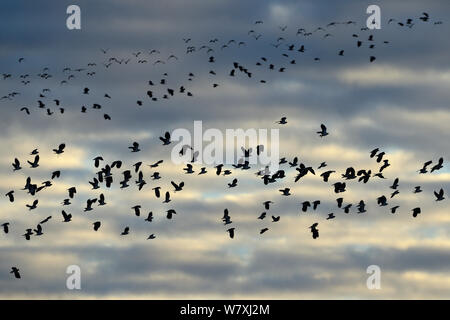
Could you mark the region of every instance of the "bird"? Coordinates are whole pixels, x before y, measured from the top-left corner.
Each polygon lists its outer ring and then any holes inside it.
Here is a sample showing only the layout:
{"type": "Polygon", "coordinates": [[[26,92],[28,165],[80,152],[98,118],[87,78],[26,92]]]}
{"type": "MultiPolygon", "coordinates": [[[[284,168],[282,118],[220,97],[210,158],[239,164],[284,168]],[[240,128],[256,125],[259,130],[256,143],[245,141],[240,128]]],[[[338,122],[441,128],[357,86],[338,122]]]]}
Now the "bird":
{"type": "Polygon", "coordinates": [[[278,190],[281,192],[283,196],[287,196],[291,195],[290,190],[290,188],[286,188],[278,190]]]}
{"type": "Polygon", "coordinates": [[[54,154],[61,154],[63,153],[66,146],[64,143],[61,143],[58,147],[58,149],[54,149],[52,150],[56,153],[54,154]]]}
{"type": "Polygon", "coordinates": [[[394,190],[396,191],[392,192],[390,198],[392,198],[396,195],[400,193],[399,190],[394,190]]]}
{"type": "Polygon", "coordinates": [[[439,158],[438,163],[432,167],[431,172],[431,173],[435,171],[440,170],[442,167],[443,169],[443,158],[441,158],[443,157],[439,158]]]}
{"type": "Polygon", "coordinates": [[[324,182],[328,182],[330,175],[335,172],[334,170],[330,170],[325,172],[324,172],[320,175],[323,179],[324,182]]]}
{"type": "Polygon", "coordinates": [[[375,174],[372,176],[377,177],[381,179],[386,179],[381,172],[379,172],[375,174]]]}
{"type": "Polygon", "coordinates": [[[153,234],[152,234],[148,236],[147,240],[155,239],[157,237],[153,234]]]}
{"type": "Polygon", "coordinates": [[[36,155],[33,162],[27,161],[30,165],[30,168],[37,168],[39,165],[39,159],[40,159],[39,155],[36,155]]]}
{"type": "Polygon", "coordinates": [[[42,227],[39,223],[37,226],[37,229],[34,230],[36,236],[38,236],[43,235],[42,228],[42,227]]]}
{"type": "Polygon", "coordinates": [[[379,148],[377,148],[373,149],[370,153],[370,158],[371,158],[375,157],[379,150],[379,148]]]}
{"type": "Polygon", "coordinates": [[[149,212],[148,216],[145,220],[145,221],[150,222],[154,221],[153,220],[153,212],[149,212]]]}
{"type": "Polygon", "coordinates": [[[282,217],[278,216],[272,216],[272,222],[276,222],[280,221],[280,218],[282,217]]]}
{"type": "Polygon", "coordinates": [[[334,192],[337,193],[341,193],[346,191],[346,183],[344,182],[337,182],[333,184],[334,188],[334,192]]]}
{"type": "Polygon", "coordinates": [[[99,221],[93,223],[93,227],[94,231],[98,231],[101,226],[101,222],[99,221]]]}
{"type": "Polygon", "coordinates": [[[128,227],[125,227],[121,234],[122,235],[128,235],[130,230],[131,229],[127,226],[128,227]]]}
{"type": "Polygon", "coordinates": [[[444,190],[441,188],[439,191],[439,192],[434,191],[434,194],[436,198],[436,201],[441,201],[445,199],[444,196],[444,190]]]}
{"type": "Polygon", "coordinates": [[[309,227],[311,230],[313,239],[315,239],[319,237],[319,230],[316,228],[318,227],[318,223],[315,223],[309,227]]]}
{"type": "Polygon", "coordinates": [[[32,204],[33,205],[28,205],[27,203],[26,207],[30,210],[32,210],[37,208],[37,205],[39,201],[38,199],[35,199],[32,204]]]}
{"type": "Polygon", "coordinates": [[[73,196],[77,193],[76,188],[77,187],[72,187],[68,189],[69,193],[69,196],[71,199],[75,197],[73,196]]]}
{"type": "Polygon", "coordinates": [[[127,148],[131,149],[131,153],[132,151],[133,153],[141,151],[139,148],[139,143],[137,142],[133,142],[132,146],[131,146],[127,148]]]}
{"type": "Polygon", "coordinates": [[[98,189],[100,188],[99,184],[99,180],[96,178],[92,179],[94,180],[93,182],[89,181],[89,185],[90,183],[92,187],[92,190],[98,189]]]}
{"type": "Polygon", "coordinates": [[[229,236],[232,240],[234,238],[235,232],[235,228],[230,228],[228,229],[227,230],[228,234],[229,232],[229,236]]]}
{"type": "Polygon", "coordinates": [[[151,165],[148,165],[152,168],[154,168],[158,167],[162,162],[163,164],[163,160],[160,160],[151,165]]]}
{"type": "Polygon", "coordinates": [[[93,199],[87,199],[86,204],[87,202],[86,209],[85,207],[84,212],[90,211],[94,210],[92,208],[92,204],[96,203],[97,201],[97,199],[95,198],[93,199]]]}
{"type": "Polygon", "coordinates": [[[224,209],[224,214],[222,218],[222,222],[223,221],[225,225],[231,224],[232,223],[231,218],[229,214],[229,210],[227,209],[228,208],[224,209]]]}
{"type": "Polygon", "coordinates": [[[169,132],[166,132],[164,135],[164,137],[159,137],[159,138],[163,143],[163,145],[169,145],[171,142],[171,136],[169,132]]]}
{"type": "Polygon", "coordinates": [[[5,223],[4,223],[0,225],[3,229],[4,233],[7,234],[9,233],[9,223],[7,222],[5,223]]]}
{"type": "Polygon", "coordinates": [[[154,187],[156,188],[151,189],[155,191],[155,196],[158,198],[160,198],[160,191],[161,187],[154,187]]]}
{"type": "Polygon", "coordinates": [[[384,164],[380,167],[379,172],[381,172],[386,168],[390,166],[390,165],[387,159],[383,160],[384,164]]]}
{"type": "Polygon", "coordinates": [[[317,132],[321,138],[326,136],[328,135],[327,128],[324,124],[322,124],[320,125],[321,131],[317,131],[317,132]]]}
{"type": "Polygon", "coordinates": [[[428,172],[427,167],[432,163],[431,159],[430,161],[428,161],[424,163],[422,168],[419,170],[417,171],[421,174],[424,174],[428,172]]]}
{"type": "Polygon", "coordinates": [[[282,118],[278,121],[275,122],[282,125],[287,124],[287,117],[280,117],[282,118]]]}
{"type": "Polygon", "coordinates": [[[61,173],[62,172],[58,170],[53,172],[52,173],[51,180],[52,178],[52,180],[56,178],[60,178],[61,173]]]}
{"type": "Polygon", "coordinates": [[[315,200],[317,201],[313,201],[313,210],[316,210],[319,204],[321,203],[320,200],[315,200]]]}
{"type": "Polygon", "coordinates": [[[270,204],[274,204],[273,203],[272,201],[265,201],[264,203],[263,201],[264,208],[267,210],[271,209],[270,208],[270,204]]]}
{"type": "Polygon", "coordinates": [[[346,214],[348,214],[350,210],[350,209],[352,206],[352,204],[347,204],[349,205],[346,205],[343,209],[346,214]]]}
{"type": "Polygon", "coordinates": [[[228,183],[228,187],[231,188],[236,187],[237,185],[238,180],[236,178],[234,179],[233,179],[232,183],[228,183]]]}
{"type": "Polygon", "coordinates": [[[387,198],[383,195],[377,198],[377,204],[381,206],[385,206],[389,203],[387,203],[387,198]]]}
{"type": "Polygon", "coordinates": [[[22,169],[20,165],[20,161],[16,158],[15,157],[14,163],[12,165],[14,169],[13,170],[13,171],[17,171],[22,169]]]}
{"type": "Polygon", "coordinates": [[[390,188],[395,190],[396,189],[397,189],[399,185],[398,186],[399,181],[399,178],[396,178],[393,183],[391,187],[390,185],[390,188]]]}
{"type": "Polygon", "coordinates": [[[262,234],[268,231],[270,229],[266,228],[264,228],[260,230],[260,234],[262,234]]]}
{"type": "Polygon", "coordinates": [[[220,165],[215,166],[216,170],[216,174],[218,177],[221,173],[223,166],[223,164],[218,164],[220,165]]]}
{"type": "Polygon", "coordinates": [[[9,200],[11,203],[14,202],[15,198],[14,197],[14,191],[12,190],[5,194],[5,197],[6,195],[9,199],[9,200]]]}
{"type": "Polygon", "coordinates": [[[131,208],[134,209],[135,213],[135,215],[139,217],[140,216],[140,212],[141,206],[139,205],[137,205],[131,208]]]}
{"type": "Polygon", "coordinates": [[[363,200],[361,200],[357,206],[358,210],[358,213],[362,213],[366,212],[365,207],[366,206],[363,200]]]}
{"type": "Polygon", "coordinates": [[[101,206],[102,206],[106,205],[105,198],[104,194],[102,194],[104,193],[100,194],[98,201],[98,205],[101,206]]]}
{"type": "Polygon", "coordinates": [[[177,212],[173,209],[169,209],[166,213],[167,213],[166,217],[168,218],[166,219],[172,219],[174,213],[175,215],[176,213],[177,212]]]}
{"type": "Polygon", "coordinates": [[[328,220],[336,218],[335,217],[334,213],[329,213],[327,218],[325,219],[328,220]]]}
{"type": "Polygon", "coordinates": [[[310,205],[312,204],[308,201],[304,201],[302,204],[302,210],[303,212],[307,212],[308,207],[312,206],[310,205]]]}
{"type": "Polygon", "coordinates": [[[411,210],[413,212],[413,216],[415,219],[418,215],[419,213],[420,215],[421,211],[420,207],[417,207],[411,210]]]}
{"type": "Polygon", "coordinates": [[[171,201],[170,197],[170,193],[167,191],[165,194],[165,201],[164,199],[163,203],[169,203],[171,201]]]}
{"type": "Polygon", "coordinates": [[[27,229],[25,234],[23,234],[23,235],[27,241],[30,241],[31,237],[32,233],[33,235],[32,229],[27,229]]]}
{"type": "Polygon", "coordinates": [[[53,216],[49,216],[45,219],[43,220],[38,224],[43,224],[49,221],[52,217],[53,216]]]}
{"type": "Polygon", "coordinates": [[[396,213],[396,211],[399,207],[400,206],[395,206],[391,208],[391,213],[394,214],[396,213]]]}
{"type": "Polygon", "coordinates": [[[30,112],[28,108],[27,107],[23,107],[19,110],[22,111],[26,111],[24,112],[28,115],[30,115],[30,112]]]}
{"type": "Polygon", "coordinates": [[[382,161],[382,160],[385,154],[385,152],[382,152],[378,153],[376,160],[378,164],[379,163],[382,161]]]}
{"type": "Polygon", "coordinates": [[[179,184],[174,183],[176,182],[171,181],[172,186],[175,188],[174,192],[181,191],[182,191],[182,189],[184,186],[184,182],[180,182],[179,184]]]}
{"type": "Polygon", "coordinates": [[[97,169],[99,167],[100,161],[103,161],[103,158],[100,156],[98,156],[92,160],[94,160],[94,165],[97,169]]]}
{"type": "Polygon", "coordinates": [[[317,169],[319,169],[323,168],[327,166],[327,163],[325,162],[321,162],[321,163],[317,169]]]}
{"type": "Polygon", "coordinates": [[[63,222],[70,222],[72,217],[72,215],[71,214],[67,214],[64,210],[62,210],[63,220],[64,218],[63,222]]]}
{"type": "Polygon", "coordinates": [[[16,267],[12,267],[11,270],[11,272],[9,273],[14,274],[15,278],[17,279],[21,279],[21,275],[19,271],[21,271],[16,267]]]}

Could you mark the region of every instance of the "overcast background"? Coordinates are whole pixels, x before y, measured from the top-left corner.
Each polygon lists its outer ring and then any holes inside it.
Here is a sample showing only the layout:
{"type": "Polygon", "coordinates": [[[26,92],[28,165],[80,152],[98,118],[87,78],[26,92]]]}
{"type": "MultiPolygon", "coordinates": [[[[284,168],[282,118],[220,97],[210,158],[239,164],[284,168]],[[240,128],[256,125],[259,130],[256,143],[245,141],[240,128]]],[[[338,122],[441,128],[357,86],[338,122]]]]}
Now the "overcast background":
{"type": "Polygon", "coordinates": [[[0,197],[0,224],[10,221],[10,234],[0,233],[0,298],[155,298],[160,299],[263,298],[272,299],[325,298],[330,299],[357,298],[450,298],[450,221],[448,201],[435,202],[433,192],[442,188],[450,194],[450,173],[447,165],[437,173],[420,175],[416,172],[426,160],[450,159],[450,118],[449,1],[419,1],[180,1],[6,1],[0,3],[0,73],[12,73],[11,79],[0,80],[0,97],[16,90],[21,95],[0,101],[0,194],[15,190],[16,202],[0,197]],[[202,120],[204,128],[280,129],[280,157],[294,158],[314,167],[326,160],[329,169],[338,171],[325,184],[319,176],[321,170],[294,183],[295,169],[286,167],[287,178],[265,187],[254,174],[258,168],[240,172],[230,167],[234,176],[216,176],[212,167],[205,176],[187,174],[170,162],[171,147],[162,146],[158,137],[177,128],[193,129],[193,120],[202,120]],[[343,203],[354,203],[350,215],[337,208],[332,185],[349,166],[377,171],[379,166],[368,154],[375,146],[383,150],[392,165],[385,171],[386,181],[374,177],[367,185],[349,180],[343,203]],[[116,184],[110,189],[91,190],[89,183],[96,173],[92,159],[100,154],[108,164],[121,158],[125,166],[114,171],[116,184]],[[24,206],[34,199],[22,190],[28,175],[39,184],[60,168],[62,173],[53,186],[38,193],[39,207],[31,212],[24,206]],[[134,184],[122,191],[118,186],[121,172],[141,160],[147,184],[140,193],[134,184]],[[66,290],[66,269],[69,265],[80,265],[82,273],[82,291],[66,290]],[[363,31],[370,3],[381,6],[382,30],[363,31]],[[71,31],[66,28],[66,7],[72,3],[81,6],[82,29],[71,31]],[[149,79],[158,84],[166,72],[168,86],[177,90],[182,84],[194,97],[177,93],[168,100],[160,98],[166,87],[148,85],[149,79]],[[73,215],[73,222],[62,224],[61,203],[72,185],[79,190],[71,206],[63,208],[73,215]],[[374,264],[381,267],[381,290],[368,290],[366,267],[374,264]],[[21,235],[49,215],[53,217],[44,227],[44,235],[27,242],[21,235]],[[108,205],[83,213],[86,200],[104,192],[108,205]],[[220,218],[228,207],[237,234],[230,240],[220,218]],[[151,189],[156,186],[172,191],[172,203],[163,205],[151,189]],[[234,79],[228,75],[235,60],[254,73],[251,79],[239,72],[234,79]],[[40,148],[41,167],[31,170],[26,163],[33,148],[40,148]],[[322,200],[317,211],[300,212],[300,202],[322,200]],[[158,169],[163,179],[155,182],[149,177],[155,170],[146,166],[164,158],[164,162],[158,169]],[[389,186],[399,176],[401,194],[390,200],[389,186]],[[403,22],[413,17],[415,25],[411,28],[386,23],[391,17],[403,22]],[[266,199],[274,202],[264,221],[258,220],[266,199]],[[174,194],[169,181],[185,181],[185,190],[174,194]],[[313,241],[308,226],[317,221],[320,237],[313,241]],[[102,65],[111,57],[131,59],[129,63],[102,65]],[[386,194],[390,206],[379,209],[375,198],[386,194]],[[318,27],[326,28],[308,37],[296,34],[298,27],[312,32],[318,27]],[[354,207],[363,198],[369,211],[358,215],[354,207]],[[331,133],[321,140],[316,133],[323,122],[331,133]],[[66,152],[58,157],[50,151],[64,141],[66,152]],[[192,38],[188,45],[197,46],[196,53],[187,54],[183,38],[192,38]],[[286,44],[305,45],[305,53],[287,50],[286,44]],[[265,56],[276,70],[255,66],[265,56]],[[20,268],[22,279],[16,280],[9,272],[12,265],[20,268]],[[142,151],[131,154],[128,148],[133,141],[139,141],[142,151]],[[16,156],[24,168],[13,174],[11,164],[16,156]],[[52,77],[46,81],[36,76],[47,66],[52,77]],[[51,116],[37,106],[40,99],[55,113],[51,116]],[[331,21],[343,22],[356,21],[356,25],[325,26],[331,21]],[[277,190],[289,186],[293,195],[283,198],[277,190]],[[142,217],[136,217],[130,207],[142,204],[142,217]],[[60,114],[52,99],[60,99],[66,113],[60,114]],[[231,39],[246,44],[221,49],[231,39]],[[145,94],[150,88],[160,99],[152,102],[145,94]],[[167,221],[165,211],[173,207],[178,214],[167,221]],[[101,220],[103,225],[97,233],[92,230],[92,222],[101,220]],[[423,213],[414,219],[410,209],[420,206],[423,213]],[[30,84],[23,85],[19,76],[30,73],[30,84]],[[235,189],[226,188],[235,176],[240,181],[235,189]],[[426,23],[417,19],[426,11],[432,20],[426,23]],[[284,115],[289,121],[284,127],[274,123],[284,115]],[[143,221],[150,210],[156,218],[152,223],[143,221]],[[198,48],[208,44],[215,50],[210,54],[198,48]],[[125,226],[131,227],[130,236],[119,236],[125,226]],[[257,41],[248,34],[250,30],[263,35],[257,41]],[[375,48],[369,49],[368,35],[374,36],[375,48]],[[279,36],[285,39],[277,50],[273,45],[279,36]],[[44,99],[38,97],[43,88],[51,88],[44,99]],[[423,193],[412,194],[415,185],[422,185],[423,193]],[[271,223],[270,215],[282,216],[278,223],[271,223]],[[93,102],[103,105],[101,111],[91,109],[93,102]],[[18,110],[25,105],[30,109],[30,116],[18,110]],[[325,220],[329,212],[335,212],[336,220],[325,220]],[[390,214],[389,207],[400,205],[396,214],[390,214]],[[65,67],[86,69],[62,73],[65,67]],[[266,226],[271,230],[261,236],[258,231],[266,226]],[[82,95],[83,87],[90,87],[90,95],[82,95]],[[103,120],[103,113],[110,114],[112,121],[103,120]],[[86,114],[80,112],[82,104],[89,108],[86,114]],[[215,56],[216,63],[207,62],[210,55],[215,56]],[[76,77],[61,85],[71,73],[76,77]],[[355,46],[358,39],[364,42],[360,49],[355,46]],[[87,71],[96,71],[93,77],[86,76],[87,71]],[[149,60],[145,65],[136,62],[140,59],[149,60]],[[153,232],[157,239],[145,240],[153,232]],[[153,48],[161,54],[148,55],[153,48]],[[143,51],[137,59],[132,52],[143,51]],[[167,61],[172,53],[179,58],[167,61]],[[104,55],[99,48],[110,49],[104,55]],[[371,55],[378,59],[369,64],[371,55]],[[154,65],[158,59],[167,63],[154,65]],[[98,66],[86,67],[92,61],[98,66]],[[195,75],[189,82],[189,71],[195,75]]]}

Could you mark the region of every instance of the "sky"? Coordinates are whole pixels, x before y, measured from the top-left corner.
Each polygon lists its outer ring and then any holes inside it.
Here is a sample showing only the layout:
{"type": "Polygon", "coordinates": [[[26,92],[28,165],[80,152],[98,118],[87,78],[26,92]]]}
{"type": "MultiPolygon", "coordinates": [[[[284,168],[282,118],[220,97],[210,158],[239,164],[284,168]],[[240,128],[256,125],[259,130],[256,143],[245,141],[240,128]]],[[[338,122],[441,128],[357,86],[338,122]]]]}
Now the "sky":
{"type": "Polygon", "coordinates": [[[0,299],[450,299],[450,219],[448,201],[450,174],[447,162],[450,157],[450,119],[449,2],[445,1],[214,1],[207,0],[125,1],[5,1],[0,2],[0,74],[11,74],[11,78],[0,78],[0,96],[19,91],[14,98],[0,100],[0,224],[10,222],[10,233],[0,232],[0,299]],[[234,174],[218,177],[210,164],[205,175],[197,175],[202,164],[194,164],[194,175],[184,174],[184,166],[171,162],[172,145],[163,146],[159,137],[180,127],[192,131],[195,121],[202,121],[203,129],[279,129],[279,153],[290,161],[295,157],[317,171],[295,182],[296,169],[281,165],[287,177],[265,186],[255,174],[259,167],[241,171],[225,164],[234,174]],[[372,178],[365,184],[349,179],[346,193],[334,194],[332,183],[339,182],[347,167],[377,171],[380,165],[368,155],[375,147],[385,152],[390,165],[383,173],[386,179],[372,178]],[[92,158],[103,156],[101,167],[116,160],[123,160],[122,169],[113,169],[114,186],[92,190],[90,183],[97,174],[92,158]],[[135,173],[128,188],[119,189],[120,174],[141,160],[146,185],[140,192],[134,184],[135,173]],[[22,190],[29,175],[36,184],[47,180],[56,169],[62,176],[34,197],[22,190]],[[81,7],[81,30],[66,29],[66,8],[73,3],[81,7]],[[381,30],[365,30],[368,5],[377,4],[381,10],[381,30]],[[81,290],[66,289],[67,269],[72,264],[81,268],[81,290]],[[366,285],[370,265],[381,267],[381,289],[369,289],[366,285]],[[27,241],[21,235],[48,216],[53,218],[43,225],[44,234],[27,241]],[[417,172],[428,159],[435,163],[443,156],[445,166],[437,172],[422,174],[417,172]],[[103,192],[108,204],[83,213],[87,199],[98,197],[103,192]],[[227,207],[236,235],[231,240],[221,219],[227,207]],[[171,192],[172,200],[168,205],[155,197],[152,187],[171,192]],[[29,169],[30,151],[39,148],[40,167],[29,169]],[[322,200],[317,210],[300,211],[302,201],[322,200]],[[252,72],[251,78],[239,72],[229,77],[234,61],[252,72]],[[70,206],[61,206],[73,185],[78,191],[70,206]],[[336,206],[336,197],[353,206],[348,215],[336,206]],[[398,177],[400,194],[391,199],[389,186],[398,177]],[[184,190],[174,193],[170,181],[185,182],[184,190]],[[61,209],[73,215],[72,223],[62,223],[61,209]],[[313,240],[309,226],[318,222],[319,238],[313,240]],[[368,211],[358,215],[355,206],[364,199],[368,211]],[[433,192],[442,188],[447,199],[437,202],[433,192]],[[386,194],[388,207],[379,207],[375,199],[386,194]],[[319,175],[326,170],[335,170],[326,184],[319,175]],[[317,134],[323,122],[330,133],[321,139],[317,134]],[[10,272],[12,266],[19,267],[22,278],[16,280],[10,272]],[[306,47],[304,53],[288,50],[289,44],[306,47]],[[177,90],[173,97],[162,99],[167,87],[177,90]],[[13,159],[19,158],[23,169],[13,172],[13,159]],[[52,152],[62,142],[67,146],[60,156],[52,152]],[[141,151],[133,154],[128,147],[138,141],[141,151]],[[290,187],[292,195],[286,198],[277,190],[290,187]],[[142,215],[136,218],[132,206],[142,205],[142,215]],[[2,195],[14,189],[15,203],[2,195]],[[413,219],[411,209],[420,207],[423,213],[413,219]],[[165,215],[170,208],[178,212],[170,221],[165,215]],[[27,210],[35,198],[40,200],[36,210],[27,210]],[[151,89],[159,101],[152,101],[145,93],[151,89]],[[413,27],[397,25],[412,17],[413,27]],[[154,222],[143,221],[150,210],[154,215],[154,222]],[[150,176],[157,170],[163,179],[153,181],[150,176]],[[91,226],[94,221],[103,222],[96,233],[91,226]],[[61,114],[53,99],[59,99],[65,114],[61,114]],[[233,178],[238,178],[238,187],[227,188],[233,178]],[[425,11],[431,18],[427,23],[419,20],[425,11]],[[269,210],[264,210],[263,201],[274,201],[269,210]],[[157,168],[147,166],[161,159],[165,161],[157,168]],[[288,118],[286,126],[275,123],[282,117],[288,118]],[[309,36],[296,33],[299,28],[313,33],[309,36]],[[112,57],[122,62],[105,67],[112,57]],[[30,83],[24,85],[20,76],[27,74],[30,83]],[[46,72],[53,76],[45,80],[37,75],[46,72]],[[424,192],[413,194],[414,186],[421,186],[424,192]],[[196,52],[186,54],[187,46],[195,46],[196,52]],[[124,227],[130,227],[130,235],[121,236],[124,227]],[[394,215],[388,209],[396,205],[401,206],[394,215]],[[177,91],[183,85],[192,96],[177,91]],[[103,106],[101,110],[91,109],[94,102],[103,106]],[[271,222],[272,215],[281,217],[279,222],[271,222]],[[264,220],[257,219],[262,212],[268,212],[264,220]],[[332,211],[337,218],[325,220],[332,211]],[[38,99],[47,105],[38,109],[38,99]],[[328,167],[316,169],[325,160],[328,167]],[[28,107],[30,116],[19,109],[28,107]],[[158,84],[164,77],[168,85],[158,84]]]}

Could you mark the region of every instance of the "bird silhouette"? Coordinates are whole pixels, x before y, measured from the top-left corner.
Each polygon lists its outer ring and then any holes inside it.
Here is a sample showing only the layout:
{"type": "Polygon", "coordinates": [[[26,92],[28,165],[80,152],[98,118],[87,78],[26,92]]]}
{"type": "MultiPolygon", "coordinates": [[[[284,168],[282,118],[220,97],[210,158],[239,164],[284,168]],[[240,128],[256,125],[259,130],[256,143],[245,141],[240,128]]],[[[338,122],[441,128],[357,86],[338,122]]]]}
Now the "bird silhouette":
{"type": "Polygon", "coordinates": [[[15,198],[14,197],[14,191],[12,190],[5,194],[5,197],[6,195],[9,199],[9,200],[11,203],[14,202],[15,198]]]}
{"type": "Polygon", "coordinates": [[[3,229],[4,233],[7,234],[9,233],[9,223],[7,222],[5,223],[4,223],[0,225],[3,229]]]}
{"type": "Polygon", "coordinates": [[[54,153],[57,154],[61,154],[63,153],[66,146],[63,142],[62,145],[61,143],[58,147],[58,149],[53,149],[54,153]]]}
{"type": "Polygon", "coordinates": [[[439,157],[438,163],[432,167],[431,172],[431,173],[435,171],[439,170],[443,168],[443,161],[444,161],[442,157],[440,159],[439,157]]]}
{"type": "Polygon", "coordinates": [[[131,149],[131,153],[132,151],[133,153],[141,151],[139,148],[139,143],[137,142],[133,142],[132,146],[131,146],[127,148],[131,149]]]}
{"type": "Polygon", "coordinates": [[[35,168],[39,167],[39,159],[40,159],[39,155],[36,155],[33,162],[27,161],[30,165],[31,168],[35,168]]]}
{"type": "Polygon", "coordinates": [[[130,229],[127,225],[127,227],[125,227],[121,234],[122,236],[130,234],[129,233],[130,229]]]}
{"type": "Polygon", "coordinates": [[[235,228],[234,227],[232,228],[227,229],[228,234],[229,232],[229,237],[232,239],[234,239],[235,232],[235,228]]]}
{"type": "Polygon", "coordinates": [[[101,226],[101,222],[99,221],[95,222],[93,224],[94,231],[98,231],[101,226]]]}
{"type": "Polygon", "coordinates": [[[166,217],[168,218],[166,219],[170,219],[168,220],[172,219],[173,215],[177,213],[176,212],[174,209],[170,209],[165,213],[167,213],[166,217]]]}
{"type": "Polygon", "coordinates": [[[63,222],[70,222],[72,218],[72,215],[71,214],[67,214],[64,210],[62,210],[63,220],[64,218],[63,222]]]}
{"type": "Polygon", "coordinates": [[[318,225],[318,223],[315,223],[309,227],[311,230],[312,235],[313,239],[315,239],[319,237],[319,230],[317,229],[318,225]]]}
{"type": "Polygon", "coordinates": [[[436,198],[436,201],[441,201],[445,199],[444,194],[444,190],[441,188],[439,191],[439,192],[434,191],[434,194],[436,198]]]}
{"type": "Polygon", "coordinates": [[[16,267],[12,267],[11,270],[11,272],[10,273],[15,275],[13,276],[17,279],[21,279],[21,275],[19,271],[21,271],[16,267]]]}
{"type": "Polygon", "coordinates": [[[166,132],[164,136],[165,137],[159,137],[159,138],[163,143],[163,145],[169,145],[171,142],[171,136],[169,132],[166,132]]]}

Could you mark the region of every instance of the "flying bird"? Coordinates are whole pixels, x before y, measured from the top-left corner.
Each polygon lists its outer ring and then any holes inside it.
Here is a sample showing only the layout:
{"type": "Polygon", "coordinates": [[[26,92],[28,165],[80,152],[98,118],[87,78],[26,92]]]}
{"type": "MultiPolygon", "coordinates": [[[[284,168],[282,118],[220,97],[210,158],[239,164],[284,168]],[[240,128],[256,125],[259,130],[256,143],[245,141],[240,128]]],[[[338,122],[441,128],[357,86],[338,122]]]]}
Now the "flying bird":
{"type": "Polygon", "coordinates": [[[21,277],[19,270],[20,271],[17,267],[12,267],[11,270],[11,272],[10,273],[15,275],[13,276],[17,279],[20,279],[21,277]]]}
{"type": "Polygon", "coordinates": [[[329,133],[327,131],[327,127],[323,124],[321,124],[321,131],[318,131],[317,134],[319,134],[320,137],[324,137],[328,135],[329,133]]]}

